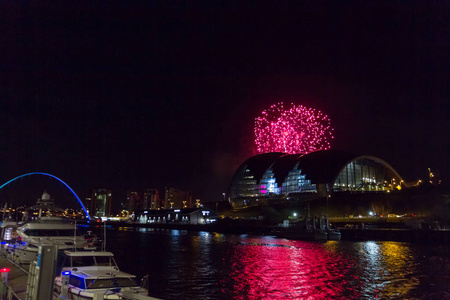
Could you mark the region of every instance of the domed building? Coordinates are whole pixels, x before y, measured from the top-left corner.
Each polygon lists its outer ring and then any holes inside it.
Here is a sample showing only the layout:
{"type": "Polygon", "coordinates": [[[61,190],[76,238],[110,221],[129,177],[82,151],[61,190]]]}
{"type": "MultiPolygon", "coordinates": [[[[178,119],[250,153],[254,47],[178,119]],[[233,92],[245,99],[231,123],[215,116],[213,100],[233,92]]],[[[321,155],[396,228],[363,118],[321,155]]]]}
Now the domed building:
{"type": "Polygon", "coordinates": [[[400,189],[404,182],[396,170],[380,158],[368,155],[356,155],[337,150],[323,150],[305,154],[288,154],[277,152],[261,154],[252,157],[243,162],[236,172],[232,180],[229,191],[229,200],[233,208],[237,209],[261,205],[284,203],[298,203],[320,199],[325,199],[333,195],[346,194],[384,194],[396,189],[400,189]]]}

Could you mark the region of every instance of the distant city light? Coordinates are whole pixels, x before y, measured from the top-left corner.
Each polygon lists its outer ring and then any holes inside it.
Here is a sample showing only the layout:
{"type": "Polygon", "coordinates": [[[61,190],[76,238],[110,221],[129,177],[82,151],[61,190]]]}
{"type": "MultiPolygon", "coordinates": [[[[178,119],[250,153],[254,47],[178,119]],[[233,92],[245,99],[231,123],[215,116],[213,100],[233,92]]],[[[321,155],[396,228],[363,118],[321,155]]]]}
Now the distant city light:
{"type": "Polygon", "coordinates": [[[289,108],[285,108],[283,102],[280,102],[263,111],[260,116],[255,119],[255,125],[254,129],[256,149],[258,153],[277,152],[292,153],[308,153],[319,150],[325,150],[330,149],[330,140],[334,138],[333,133],[333,129],[330,124],[330,119],[320,111],[310,108],[305,107],[301,105],[297,106],[291,103],[289,108]]]}
{"type": "Polygon", "coordinates": [[[26,176],[35,175],[43,175],[54,178],[60,182],[69,189],[78,201],[85,213],[87,218],[90,220],[92,220],[91,219],[87,210],[80,198],[77,195],[73,189],[66,183],[61,179],[51,174],[40,172],[33,172],[31,173],[27,173],[16,177],[8,181],[2,185],[0,185],[0,189],[12,182],[18,179],[26,176]]]}

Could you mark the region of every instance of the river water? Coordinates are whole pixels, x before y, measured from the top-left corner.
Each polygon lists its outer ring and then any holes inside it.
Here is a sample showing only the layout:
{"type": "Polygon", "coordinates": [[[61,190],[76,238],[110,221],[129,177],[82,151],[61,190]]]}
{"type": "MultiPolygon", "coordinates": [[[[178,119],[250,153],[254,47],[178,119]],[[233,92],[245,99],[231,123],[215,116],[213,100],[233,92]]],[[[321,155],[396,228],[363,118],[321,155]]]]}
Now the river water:
{"type": "Polygon", "coordinates": [[[148,273],[150,280],[150,294],[155,297],[166,299],[450,299],[450,246],[442,245],[422,245],[399,242],[366,241],[362,242],[337,241],[319,242],[295,241],[266,236],[237,235],[145,228],[120,227],[107,229],[107,250],[114,252],[120,268],[141,278],[148,273]]]}

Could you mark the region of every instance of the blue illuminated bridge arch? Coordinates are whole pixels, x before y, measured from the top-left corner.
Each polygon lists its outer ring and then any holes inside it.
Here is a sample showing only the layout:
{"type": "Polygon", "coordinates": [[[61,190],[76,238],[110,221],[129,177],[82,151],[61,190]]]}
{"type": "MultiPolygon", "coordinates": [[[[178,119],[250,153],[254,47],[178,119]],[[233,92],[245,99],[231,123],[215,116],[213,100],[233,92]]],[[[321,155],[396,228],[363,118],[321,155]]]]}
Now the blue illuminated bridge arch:
{"type": "Polygon", "coordinates": [[[87,211],[87,210],[80,199],[71,187],[62,180],[59,178],[51,174],[40,172],[33,172],[31,173],[27,173],[16,177],[12,179],[0,186],[0,190],[1,189],[8,184],[20,178],[31,175],[43,175],[51,177],[56,179],[67,187],[72,193],[76,198],[80,204],[84,211],[88,219],[90,220],[90,217],[87,211]]]}

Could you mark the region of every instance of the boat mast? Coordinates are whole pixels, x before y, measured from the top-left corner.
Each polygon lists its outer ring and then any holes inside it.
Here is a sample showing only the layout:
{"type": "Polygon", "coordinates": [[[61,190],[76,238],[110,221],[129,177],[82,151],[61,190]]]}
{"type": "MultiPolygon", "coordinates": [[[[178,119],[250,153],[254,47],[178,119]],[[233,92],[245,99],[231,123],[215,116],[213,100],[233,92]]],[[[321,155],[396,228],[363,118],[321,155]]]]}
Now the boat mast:
{"type": "Polygon", "coordinates": [[[77,241],[76,237],[77,223],[77,222],[75,219],[74,235],[74,251],[78,250],[77,249],[76,239],[77,241]]]}
{"type": "Polygon", "coordinates": [[[7,203],[6,201],[3,209],[2,219],[2,223],[5,219],[5,215],[7,208],[7,203]]]}
{"type": "Polygon", "coordinates": [[[106,251],[106,221],[103,222],[104,234],[103,249],[103,251],[106,251]]]}

